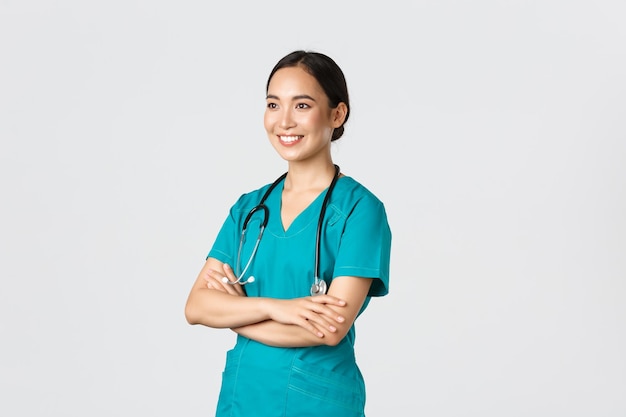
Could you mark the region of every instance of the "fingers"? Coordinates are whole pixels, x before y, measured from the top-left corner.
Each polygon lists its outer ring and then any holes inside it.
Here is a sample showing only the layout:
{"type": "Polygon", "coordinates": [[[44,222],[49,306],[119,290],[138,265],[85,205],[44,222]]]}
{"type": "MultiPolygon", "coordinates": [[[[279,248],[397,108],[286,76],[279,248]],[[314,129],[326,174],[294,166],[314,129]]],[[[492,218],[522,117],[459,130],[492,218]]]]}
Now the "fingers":
{"type": "MultiPolygon", "coordinates": [[[[222,282],[224,282],[224,278],[228,279],[228,281],[233,282],[237,281],[237,278],[232,269],[228,264],[224,264],[223,267],[223,271],[225,275],[226,276],[222,278],[222,282]]],[[[241,295],[241,296],[245,295],[245,292],[242,285],[238,284],[230,284],[226,283],[226,285],[232,287],[237,295],[241,295]]]]}
{"type": "MultiPolygon", "coordinates": [[[[313,300],[320,296],[308,297],[301,299],[303,310],[300,310],[300,316],[303,320],[298,324],[319,337],[324,337],[324,333],[333,333],[337,332],[337,325],[341,323],[345,322],[345,317],[335,311],[326,304],[319,303],[320,300],[313,300]]],[[[345,301],[339,300],[330,296],[329,304],[345,305],[345,301]]]]}
{"type": "Polygon", "coordinates": [[[323,328],[320,329],[314,325],[312,325],[310,326],[312,330],[309,330],[316,336],[320,338],[323,338],[325,335],[323,331],[321,330],[327,330],[323,328]]]}
{"type": "Polygon", "coordinates": [[[242,296],[245,294],[240,284],[231,284],[225,281],[235,282],[237,279],[230,268],[224,268],[224,271],[208,270],[204,278],[206,282],[206,288],[233,295],[242,296]]]}
{"type": "Polygon", "coordinates": [[[315,321],[306,319],[307,318],[303,318],[295,321],[291,323],[300,327],[318,337],[322,339],[325,335],[325,332],[333,332],[326,326],[321,325],[315,321]]]}
{"type": "Polygon", "coordinates": [[[328,306],[330,305],[342,307],[346,305],[345,301],[332,296],[325,295],[323,296],[317,296],[307,297],[316,305],[311,309],[315,312],[319,314],[329,318],[334,321],[338,323],[342,323],[345,321],[345,317],[344,317],[328,306]]]}
{"type": "Polygon", "coordinates": [[[333,296],[327,295],[325,295],[324,298],[328,300],[324,302],[326,303],[324,304],[330,304],[340,306],[346,306],[346,301],[333,296]]]}
{"type": "Polygon", "coordinates": [[[313,314],[310,318],[304,320],[300,326],[309,331],[318,337],[323,338],[326,334],[330,333],[334,333],[338,330],[336,326],[322,316],[313,314]]]}
{"type": "Polygon", "coordinates": [[[317,337],[322,338],[325,336],[325,333],[333,333],[337,331],[337,330],[334,326],[317,314],[313,313],[308,317],[303,317],[299,320],[294,323],[295,324],[310,332],[317,337]]]}
{"type": "Polygon", "coordinates": [[[204,277],[204,279],[206,282],[206,286],[208,289],[217,290],[222,292],[226,292],[226,289],[222,284],[217,278],[214,273],[216,271],[207,271],[207,272],[204,277]]]}
{"type": "Polygon", "coordinates": [[[318,296],[314,296],[308,297],[311,301],[322,304],[333,305],[342,307],[346,306],[346,301],[330,295],[316,295],[318,296]]]}

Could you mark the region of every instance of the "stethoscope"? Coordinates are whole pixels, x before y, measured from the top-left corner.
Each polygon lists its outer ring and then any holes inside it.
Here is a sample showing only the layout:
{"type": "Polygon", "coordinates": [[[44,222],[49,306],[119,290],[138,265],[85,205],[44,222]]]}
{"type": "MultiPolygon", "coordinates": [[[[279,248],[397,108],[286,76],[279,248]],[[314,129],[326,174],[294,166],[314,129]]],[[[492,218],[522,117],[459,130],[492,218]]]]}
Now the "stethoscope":
{"type": "MultiPolygon", "coordinates": [[[[272,183],[263,196],[259,204],[252,208],[245,218],[242,229],[237,256],[235,275],[238,277],[235,281],[230,281],[226,276],[222,279],[224,283],[233,285],[237,284],[244,285],[255,281],[254,275],[244,280],[244,276],[256,254],[261,239],[268,222],[269,216],[269,209],[264,203],[267,198],[275,187],[286,177],[287,173],[284,173],[272,183]],[[258,211],[263,211],[263,220],[260,227],[259,233],[250,257],[242,271],[240,271],[241,263],[241,254],[248,223],[252,215],[258,211]]],[[[312,296],[325,294],[327,290],[327,285],[325,281],[319,278],[321,239],[322,227],[326,209],[327,203],[338,178],[339,179],[340,167],[335,164],[335,175],[328,189],[323,202],[319,217],[317,229],[315,257],[314,281],[310,289],[310,293],[312,296]]]]}

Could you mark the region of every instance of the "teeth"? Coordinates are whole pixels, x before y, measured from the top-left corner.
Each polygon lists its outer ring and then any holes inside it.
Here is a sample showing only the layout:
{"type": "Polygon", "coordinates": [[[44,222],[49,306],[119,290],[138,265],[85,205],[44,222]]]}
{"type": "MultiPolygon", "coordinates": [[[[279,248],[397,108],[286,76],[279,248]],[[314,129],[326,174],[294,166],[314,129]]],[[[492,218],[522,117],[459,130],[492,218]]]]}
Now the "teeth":
{"type": "Polygon", "coordinates": [[[281,141],[290,143],[300,139],[303,137],[298,135],[299,136],[279,136],[281,140],[281,141]]]}

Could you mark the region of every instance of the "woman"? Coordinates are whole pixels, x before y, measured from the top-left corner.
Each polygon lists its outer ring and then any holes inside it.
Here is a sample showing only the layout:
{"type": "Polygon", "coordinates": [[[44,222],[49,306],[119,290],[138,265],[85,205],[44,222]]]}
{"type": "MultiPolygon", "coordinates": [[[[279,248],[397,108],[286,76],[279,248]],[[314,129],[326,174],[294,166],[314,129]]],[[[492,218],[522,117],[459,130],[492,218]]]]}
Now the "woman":
{"type": "Polygon", "coordinates": [[[288,165],[287,173],[273,183],[241,196],[231,209],[189,294],[185,311],[187,322],[215,328],[231,328],[237,335],[236,345],[227,354],[216,416],[326,416],[364,416],[365,398],[364,381],[355,360],[354,349],[355,335],[354,322],[373,297],[388,294],[391,235],[384,206],[377,197],[352,178],[341,173],[331,158],[331,142],[341,137],[350,113],[348,92],[343,72],[332,59],[320,53],[296,51],[282,58],[271,71],[267,84],[264,124],[271,144],[288,165]]]}

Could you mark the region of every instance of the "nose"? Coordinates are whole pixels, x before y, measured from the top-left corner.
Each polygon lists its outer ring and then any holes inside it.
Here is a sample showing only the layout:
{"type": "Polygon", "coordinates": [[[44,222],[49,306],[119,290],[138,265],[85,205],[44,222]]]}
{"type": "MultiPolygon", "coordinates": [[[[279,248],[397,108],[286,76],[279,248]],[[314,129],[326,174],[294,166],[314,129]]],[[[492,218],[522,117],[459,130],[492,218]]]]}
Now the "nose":
{"type": "Polygon", "coordinates": [[[280,128],[285,129],[285,130],[294,127],[296,124],[295,120],[291,111],[287,109],[288,110],[284,110],[281,112],[280,121],[280,128]]]}

